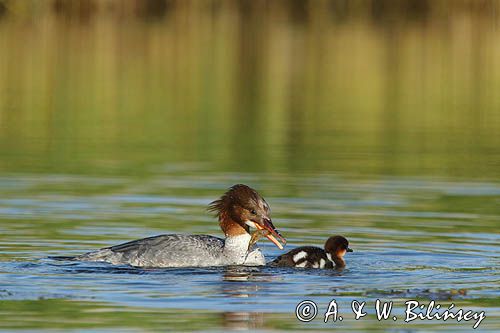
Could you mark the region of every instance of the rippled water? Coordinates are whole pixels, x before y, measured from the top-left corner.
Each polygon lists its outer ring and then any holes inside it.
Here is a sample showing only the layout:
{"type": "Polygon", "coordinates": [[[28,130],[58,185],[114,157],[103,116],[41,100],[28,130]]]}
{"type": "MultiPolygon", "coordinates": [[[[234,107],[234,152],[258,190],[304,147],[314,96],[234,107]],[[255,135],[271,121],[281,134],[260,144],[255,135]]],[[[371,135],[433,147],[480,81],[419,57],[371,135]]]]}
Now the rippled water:
{"type": "MultiPolygon", "coordinates": [[[[452,301],[457,307],[485,311],[486,317],[479,328],[494,330],[500,328],[499,285],[500,216],[499,209],[500,185],[486,182],[454,182],[423,178],[403,179],[392,177],[373,179],[353,179],[331,175],[304,175],[293,177],[282,175],[224,174],[207,171],[194,174],[167,172],[144,179],[129,177],[106,177],[13,174],[0,178],[0,287],[0,328],[9,329],[16,328],[135,329],[193,329],[206,330],[227,328],[292,329],[326,329],[334,326],[344,329],[382,329],[396,327],[392,320],[377,323],[372,309],[376,299],[395,301],[393,313],[404,319],[404,300],[417,299],[426,302],[433,299],[447,307],[452,301]],[[347,255],[347,267],[344,271],[283,269],[266,267],[190,268],[186,269],[142,269],[98,263],[59,262],[48,259],[50,255],[73,254],[145,236],[172,232],[221,234],[214,218],[205,211],[206,204],[218,196],[230,185],[237,182],[245,182],[260,190],[271,205],[275,223],[288,239],[287,249],[304,244],[321,245],[330,234],[342,234],[348,237],[354,252],[347,255]],[[295,306],[304,299],[316,301],[320,314],[313,322],[303,323],[294,318],[295,306]],[[333,298],[338,302],[343,321],[326,324],[320,318],[333,298]],[[355,321],[350,306],[352,300],[367,301],[368,317],[355,321]]],[[[474,322],[415,321],[398,327],[470,331],[474,322]]],[[[259,244],[269,259],[279,255],[280,251],[266,240],[259,244]]]]}

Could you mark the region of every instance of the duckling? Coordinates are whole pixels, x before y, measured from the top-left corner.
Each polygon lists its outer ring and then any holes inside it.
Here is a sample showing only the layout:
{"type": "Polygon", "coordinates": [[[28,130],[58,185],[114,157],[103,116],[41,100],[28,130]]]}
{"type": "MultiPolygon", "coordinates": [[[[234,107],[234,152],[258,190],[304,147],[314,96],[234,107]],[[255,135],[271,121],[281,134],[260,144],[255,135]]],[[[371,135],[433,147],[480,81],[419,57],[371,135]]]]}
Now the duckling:
{"type": "Polygon", "coordinates": [[[325,268],[329,269],[333,268],[340,269],[345,267],[345,262],[343,258],[346,252],[354,252],[349,246],[348,240],[344,237],[339,235],[335,235],[328,238],[324,246],[324,250],[318,247],[308,246],[299,247],[292,250],[285,254],[279,256],[269,264],[273,266],[284,267],[317,268],[325,268]]]}

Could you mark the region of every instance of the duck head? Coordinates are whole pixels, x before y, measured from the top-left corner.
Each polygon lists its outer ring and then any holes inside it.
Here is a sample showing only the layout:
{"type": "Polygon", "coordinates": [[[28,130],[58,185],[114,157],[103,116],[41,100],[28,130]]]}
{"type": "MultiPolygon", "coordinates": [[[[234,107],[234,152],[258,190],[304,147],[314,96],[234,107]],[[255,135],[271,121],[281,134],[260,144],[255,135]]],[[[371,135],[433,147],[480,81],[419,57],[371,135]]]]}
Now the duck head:
{"type": "Polygon", "coordinates": [[[349,244],[348,240],[344,237],[339,235],[329,237],[325,244],[325,252],[331,256],[331,260],[335,262],[336,267],[345,267],[345,262],[343,258],[347,252],[354,252],[350,247],[349,249],[349,244]]]}
{"type": "Polygon", "coordinates": [[[218,217],[221,228],[227,237],[235,236],[250,232],[250,228],[267,231],[266,237],[275,244],[278,248],[282,249],[286,241],[273,224],[270,215],[270,208],[268,204],[258,192],[248,186],[242,184],[238,184],[231,187],[221,198],[210,203],[209,210],[215,212],[218,217]]]}

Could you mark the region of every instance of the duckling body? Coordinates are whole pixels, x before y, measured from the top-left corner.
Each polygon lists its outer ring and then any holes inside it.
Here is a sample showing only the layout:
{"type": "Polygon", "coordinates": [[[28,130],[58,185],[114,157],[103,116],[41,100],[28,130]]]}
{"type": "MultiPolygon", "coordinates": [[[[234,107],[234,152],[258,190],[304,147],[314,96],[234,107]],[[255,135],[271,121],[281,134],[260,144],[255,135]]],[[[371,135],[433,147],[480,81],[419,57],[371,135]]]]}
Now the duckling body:
{"type": "Polygon", "coordinates": [[[330,269],[334,267],[334,263],[331,261],[331,257],[322,249],[318,247],[310,246],[302,246],[304,247],[299,247],[292,250],[287,253],[276,258],[272,263],[274,266],[283,267],[311,268],[318,268],[322,269],[325,268],[330,269]]]}
{"type": "Polygon", "coordinates": [[[303,246],[294,249],[285,254],[279,256],[270,263],[272,266],[283,267],[308,268],[330,269],[334,268],[339,269],[345,267],[345,262],[343,258],[346,252],[353,252],[349,247],[349,243],[345,237],[337,235],[328,238],[323,249],[313,246],[303,246]]]}

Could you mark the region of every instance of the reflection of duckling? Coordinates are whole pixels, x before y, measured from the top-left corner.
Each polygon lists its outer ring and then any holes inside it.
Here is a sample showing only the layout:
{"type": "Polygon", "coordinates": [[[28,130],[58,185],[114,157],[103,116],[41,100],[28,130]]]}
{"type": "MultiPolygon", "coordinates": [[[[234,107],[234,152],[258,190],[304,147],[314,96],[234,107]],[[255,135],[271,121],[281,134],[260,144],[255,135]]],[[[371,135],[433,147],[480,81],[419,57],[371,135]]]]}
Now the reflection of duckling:
{"type": "Polygon", "coordinates": [[[345,262],[343,258],[346,252],[354,252],[349,247],[349,243],[345,237],[338,235],[330,237],[326,242],[324,250],[318,247],[309,246],[299,247],[292,250],[285,254],[278,257],[270,263],[271,265],[281,267],[291,267],[314,268],[341,268],[345,267],[345,262]]]}

